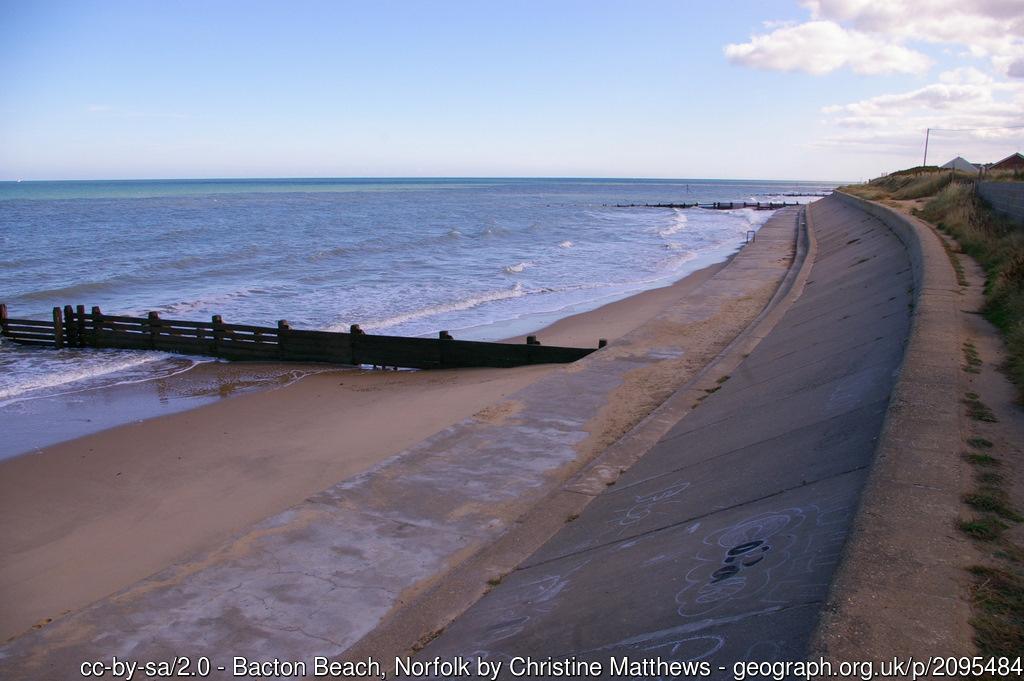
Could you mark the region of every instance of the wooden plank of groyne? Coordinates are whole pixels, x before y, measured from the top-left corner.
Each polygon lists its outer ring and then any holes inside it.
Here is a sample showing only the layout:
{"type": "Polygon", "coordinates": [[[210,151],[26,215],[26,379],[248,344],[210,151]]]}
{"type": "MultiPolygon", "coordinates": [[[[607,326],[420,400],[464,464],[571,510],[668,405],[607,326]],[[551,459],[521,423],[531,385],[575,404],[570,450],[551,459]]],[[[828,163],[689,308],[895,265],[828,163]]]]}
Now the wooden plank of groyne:
{"type": "Polygon", "coordinates": [[[77,329],[74,318],[74,312],[71,305],[65,305],[63,308],[63,332],[66,344],[70,347],[77,347],[76,334],[77,329]]]}
{"type": "Polygon", "coordinates": [[[528,364],[571,362],[589,354],[593,349],[542,346],[532,335],[524,345],[454,340],[448,332],[442,331],[437,339],[366,334],[356,325],[352,325],[349,333],[292,329],[286,320],[279,321],[276,327],[224,323],[218,314],[208,322],[162,319],[155,310],[143,318],[120,315],[106,315],[96,306],[87,314],[83,305],[54,308],[53,321],[9,319],[3,306],[2,334],[16,342],[48,343],[57,347],[69,346],[126,349],[150,349],[187,354],[205,354],[229,359],[258,360],[272,359],[428,369],[446,367],[510,367],[528,364]]]}
{"type": "Polygon", "coordinates": [[[352,345],[353,363],[380,366],[397,366],[423,369],[441,367],[440,340],[431,339],[376,335],[359,334],[352,336],[352,345]]]}
{"type": "Polygon", "coordinates": [[[52,313],[54,336],[54,346],[57,348],[62,348],[64,344],[63,339],[63,326],[62,313],[60,307],[54,307],[52,313]]]}
{"type": "Polygon", "coordinates": [[[26,345],[46,347],[52,348],[54,345],[52,338],[47,340],[41,340],[31,339],[25,338],[27,339],[12,339],[20,345],[26,345]]]}
{"type": "Polygon", "coordinates": [[[6,322],[5,329],[13,331],[21,329],[36,332],[46,332],[52,334],[52,323],[35,320],[29,320],[11,319],[6,322]]]}

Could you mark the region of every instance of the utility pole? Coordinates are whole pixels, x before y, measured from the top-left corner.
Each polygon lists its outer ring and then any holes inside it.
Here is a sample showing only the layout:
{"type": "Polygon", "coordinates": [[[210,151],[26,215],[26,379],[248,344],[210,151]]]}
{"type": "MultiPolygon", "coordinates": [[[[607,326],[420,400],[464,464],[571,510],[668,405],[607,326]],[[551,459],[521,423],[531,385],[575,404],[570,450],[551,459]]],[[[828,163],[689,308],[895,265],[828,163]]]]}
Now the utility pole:
{"type": "Polygon", "coordinates": [[[929,141],[930,133],[930,128],[926,128],[926,138],[924,150],[924,157],[923,161],[922,166],[927,166],[927,157],[929,141]]]}

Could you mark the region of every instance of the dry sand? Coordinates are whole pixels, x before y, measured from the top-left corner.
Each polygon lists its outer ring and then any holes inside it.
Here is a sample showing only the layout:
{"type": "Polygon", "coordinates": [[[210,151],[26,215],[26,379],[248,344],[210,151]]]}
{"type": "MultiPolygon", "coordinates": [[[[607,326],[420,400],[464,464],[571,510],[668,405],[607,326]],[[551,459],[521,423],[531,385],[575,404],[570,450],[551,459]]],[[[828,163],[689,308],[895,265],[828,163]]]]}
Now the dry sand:
{"type": "MultiPolygon", "coordinates": [[[[551,371],[551,366],[421,372],[325,371],[279,388],[244,394],[194,409],[113,428],[0,462],[0,620],[1,641],[132,584],[175,561],[218,544],[249,525],[285,509],[328,486],[359,473],[445,427],[482,410],[551,371]]],[[[671,286],[642,293],[557,322],[537,334],[545,344],[593,346],[598,338],[615,339],[638,326],[709,279],[723,265],[715,265],[697,272],[671,286]]],[[[205,364],[191,371],[231,373],[231,365],[205,364]]]]}

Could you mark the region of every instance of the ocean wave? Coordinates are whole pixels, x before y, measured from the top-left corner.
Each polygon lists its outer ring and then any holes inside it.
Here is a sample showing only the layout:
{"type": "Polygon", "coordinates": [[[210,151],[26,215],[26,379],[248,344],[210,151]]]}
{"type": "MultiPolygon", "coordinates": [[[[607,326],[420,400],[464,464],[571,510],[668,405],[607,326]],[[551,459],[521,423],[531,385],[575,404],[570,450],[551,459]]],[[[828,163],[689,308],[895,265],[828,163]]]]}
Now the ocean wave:
{"type": "MultiPolygon", "coordinates": [[[[35,354],[24,355],[16,350],[10,351],[22,356],[4,358],[3,364],[9,371],[10,382],[0,383],[0,406],[32,398],[39,393],[50,396],[74,391],[65,390],[57,392],[52,390],[74,385],[87,384],[92,388],[97,380],[112,378],[117,374],[125,374],[110,382],[103,381],[106,386],[137,382],[166,376],[165,371],[156,376],[149,365],[172,358],[182,359],[164,352],[150,351],[90,351],[86,354],[72,350],[64,351],[42,358],[35,354]],[[133,369],[143,370],[137,376],[131,373],[133,369]]],[[[186,368],[190,368],[203,360],[189,359],[186,368]]],[[[173,373],[177,373],[183,369],[176,367],[173,373]]]]}
{"type": "Polygon", "coordinates": [[[509,265],[504,267],[503,271],[510,274],[523,272],[527,268],[534,266],[534,263],[530,262],[520,262],[514,265],[509,265]]]}
{"type": "Polygon", "coordinates": [[[306,257],[306,260],[311,263],[315,263],[349,253],[350,248],[341,246],[337,246],[329,248],[322,249],[306,257]]]}
{"type": "MultiPolygon", "coordinates": [[[[231,291],[211,294],[191,300],[186,300],[155,307],[157,311],[166,314],[180,314],[192,312],[199,310],[211,310],[217,307],[224,308],[236,301],[254,296],[268,293],[267,288],[255,287],[250,287],[231,291]]],[[[137,310],[133,312],[140,313],[144,311],[137,310]]]]}
{"type": "Polygon", "coordinates": [[[115,291],[127,284],[135,281],[135,277],[121,276],[116,276],[104,280],[83,282],[62,287],[32,291],[19,295],[18,299],[26,301],[48,301],[56,299],[65,300],[69,303],[74,303],[82,297],[93,294],[115,291]]]}
{"type": "Polygon", "coordinates": [[[679,233],[686,228],[688,220],[686,215],[679,209],[674,209],[675,215],[674,214],[673,224],[663,229],[658,230],[659,236],[666,237],[679,233]]]}
{"type": "MultiPolygon", "coordinates": [[[[526,296],[530,293],[518,281],[512,288],[489,292],[467,297],[459,300],[429,306],[368,323],[362,324],[363,330],[380,330],[417,320],[445,313],[463,311],[493,302],[526,296]]],[[[336,331],[349,329],[347,325],[333,325],[329,330],[336,331]]]]}
{"type": "Polygon", "coordinates": [[[574,243],[573,242],[569,240],[565,240],[557,245],[561,248],[566,248],[566,249],[574,247],[574,243]]]}

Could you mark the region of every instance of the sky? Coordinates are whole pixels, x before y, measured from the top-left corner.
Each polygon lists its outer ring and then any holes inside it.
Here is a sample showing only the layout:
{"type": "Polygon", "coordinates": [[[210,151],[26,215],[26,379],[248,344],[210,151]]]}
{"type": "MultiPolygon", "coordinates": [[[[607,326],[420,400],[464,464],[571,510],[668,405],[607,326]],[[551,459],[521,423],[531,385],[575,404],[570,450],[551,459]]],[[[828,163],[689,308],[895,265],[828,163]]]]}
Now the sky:
{"type": "Polygon", "coordinates": [[[978,162],[995,161],[1024,147],[1024,124],[1024,0],[792,0],[713,2],[691,0],[315,1],[104,1],[0,0],[0,180],[260,177],[547,176],[860,180],[921,163],[926,128],[986,131],[933,132],[928,161],[940,164],[959,154],[978,162]]]}

